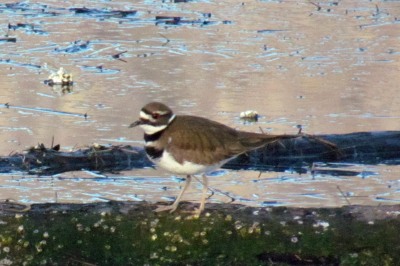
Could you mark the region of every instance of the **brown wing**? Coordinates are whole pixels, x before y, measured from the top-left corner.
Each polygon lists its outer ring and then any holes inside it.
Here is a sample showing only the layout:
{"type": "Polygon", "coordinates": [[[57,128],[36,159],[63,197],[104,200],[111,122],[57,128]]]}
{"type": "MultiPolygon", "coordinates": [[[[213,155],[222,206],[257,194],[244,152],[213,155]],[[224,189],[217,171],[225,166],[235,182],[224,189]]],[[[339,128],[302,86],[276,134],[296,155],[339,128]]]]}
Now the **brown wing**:
{"type": "Polygon", "coordinates": [[[187,116],[177,116],[173,122],[168,127],[168,134],[163,134],[160,140],[166,148],[174,157],[179,163],[183,163],[184,159],[194,163],[210,165],[236,156],[245,152],[259,148],[267,144],[283,139],[299,137],[295,135],[268,135],[239,131],[214,121],[199,117],[187,116]]]}
{"type": "Polygon", "coordinates": [[[243,145],[238,140],[238,132],[235,130],[224,125],[204,118],[198,117],[177,116],[173,122],[168,128],[168,137],[163,135],[163,141],[167,146],[167,150],[172,153],[176,160],[181,163],[183,162],[185,157],[189,161],[194,163],[211,165],[211,164],[228,159],[245,151],[243,145]]]}

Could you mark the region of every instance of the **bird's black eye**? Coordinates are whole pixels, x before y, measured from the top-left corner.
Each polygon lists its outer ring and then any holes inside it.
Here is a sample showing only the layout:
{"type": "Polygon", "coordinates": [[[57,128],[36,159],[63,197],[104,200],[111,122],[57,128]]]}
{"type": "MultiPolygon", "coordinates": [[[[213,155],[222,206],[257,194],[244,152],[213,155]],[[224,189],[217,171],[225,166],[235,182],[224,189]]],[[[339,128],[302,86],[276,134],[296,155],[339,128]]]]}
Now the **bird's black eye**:
{"type": "Polygon", "coordinates": [[[152,118],[154,119],[158,119],[160,116],[160,114],[158,113],[152,113],[152,118]]]}

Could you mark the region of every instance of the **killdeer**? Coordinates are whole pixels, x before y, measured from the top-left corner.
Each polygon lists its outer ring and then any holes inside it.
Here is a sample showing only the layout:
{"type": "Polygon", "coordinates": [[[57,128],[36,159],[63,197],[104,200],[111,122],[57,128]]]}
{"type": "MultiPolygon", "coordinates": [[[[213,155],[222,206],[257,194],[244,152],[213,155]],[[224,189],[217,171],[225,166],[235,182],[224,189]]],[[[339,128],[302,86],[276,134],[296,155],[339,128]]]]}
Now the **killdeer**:
{"type": "Polygon", "coordinates": [[[130,125],[129,128],[139,126],[144,130],[145,150],[150,160],[158,166],[174,174],[181,175],[186,175],[186,182],[175,201],[172,205],[159,207],[155,211],[175,211],[184,193],[187,189],[191,181],[193,175],[202,174],[202,183],[203,187],[200,205],[196,212],[199,214],[204,210],[207,191],[208,187],[206,174],[219,168],[225,163],[241,154],[261,147],[270,143],[284,139],[300,137],[297,135],[270,135],[240,131],[234,129],[220,123],[201,117],[185,115],[175,115],[169,107],[159,102],[152,102],[147,104],[141,109],[139,119],[130,125]]]}

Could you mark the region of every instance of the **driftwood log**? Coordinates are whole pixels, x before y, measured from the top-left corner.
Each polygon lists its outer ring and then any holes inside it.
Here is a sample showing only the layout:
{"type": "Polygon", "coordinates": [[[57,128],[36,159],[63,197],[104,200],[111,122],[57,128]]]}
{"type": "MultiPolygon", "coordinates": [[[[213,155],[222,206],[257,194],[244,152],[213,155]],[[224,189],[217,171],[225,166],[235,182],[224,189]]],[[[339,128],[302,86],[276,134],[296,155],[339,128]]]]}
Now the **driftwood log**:
{"type": "MultiPolygon", "coordinates": [[[[361,132],[346,134],[318,135],[299,135],[299,138],[280,141],[240,156],[226,164],[223,168],[230,169],[245,169],[279,171],[290,169],[302,172],[307,171],[315,162],[324,163],[342,163],[381,164],[400,164],[400,131],[381,131],[379,132],[361,132]],[[336,148],[332,147],[331,143],[335,144],[336,148]]],[[[112,172],[152,166],[152,163],[148,160],[142,147],[122,146],[93,146],[68,152],[59,150],[59,145],[48,149],[42,144],[21,153],[17,153],[4,157],[0,157],[0,173],[10,173],[16,171],[22,171],[30,174],[47,175],[84,169],[89,170],[95,170],[112,172]]]]}

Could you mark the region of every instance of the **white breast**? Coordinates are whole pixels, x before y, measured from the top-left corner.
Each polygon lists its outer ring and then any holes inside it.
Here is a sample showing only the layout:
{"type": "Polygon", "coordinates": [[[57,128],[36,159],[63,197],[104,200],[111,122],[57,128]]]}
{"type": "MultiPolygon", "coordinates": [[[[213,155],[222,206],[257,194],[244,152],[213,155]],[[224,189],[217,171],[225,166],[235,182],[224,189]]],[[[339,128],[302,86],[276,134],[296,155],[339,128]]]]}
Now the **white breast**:
{"type": "Polygon", "coordinates": [[[174,174],[181,175],[192,175],[212,172],[213,171],[219,168],[228,161],[233,158],[228,159],[216,164],[210,165],[203,165],[185,161],[181,164],[175,160],[171,154],[165,150],[160,158],[156,159],[148,158],[158,166],[174,174]]]}

